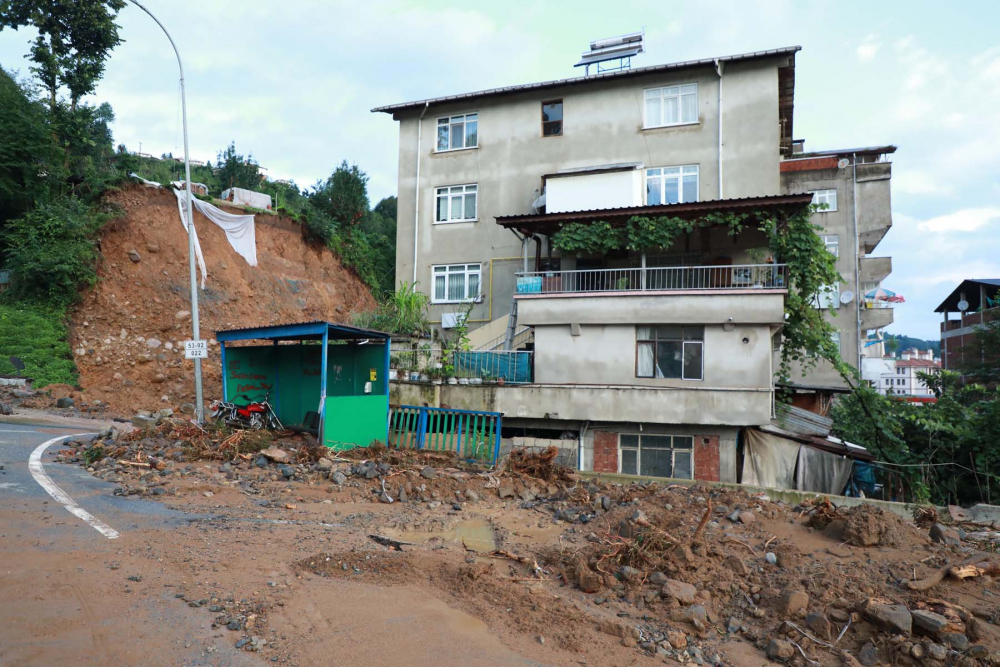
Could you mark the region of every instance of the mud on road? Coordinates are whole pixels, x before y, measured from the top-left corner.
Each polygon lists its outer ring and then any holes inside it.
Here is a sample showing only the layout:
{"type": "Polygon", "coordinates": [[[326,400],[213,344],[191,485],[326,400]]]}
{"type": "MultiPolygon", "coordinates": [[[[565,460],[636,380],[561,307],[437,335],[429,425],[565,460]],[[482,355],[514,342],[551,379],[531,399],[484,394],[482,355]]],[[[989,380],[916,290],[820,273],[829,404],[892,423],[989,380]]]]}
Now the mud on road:
{"type": "Polygon", "coordinates": [[[988,566],[997,560],[990,543],[935,538],[959,534],[952,526],[920,527],[873,507],[845,511],[824,503],[795,506],[721,487],[604,483],[522,456],[496,471],[466,466],[447,454],[359,449],[342,458],[311,446],[307,439],[287,438],[246,450],[193,446],[169,423],[154,432],[124,437],[113,433],[69,447],[60,460],[88,469],[128,502],[155,501],[191,520],[168,530],[135,530],[106,559],[117,562],[105,600],[147,598],[163,609],[183,610],[206,629],[200,645],[203,664],[225,664],[223,650],[265,664],[518,664],[587,665],[686,664],[747,665],[1000,664],[999,587],[988,566]],[[979,575],[963,579],[947,574],[947,565],[972,562],[979,575]],[[942,572],[942,580],[918,591],[912,585],[942,572]]]}

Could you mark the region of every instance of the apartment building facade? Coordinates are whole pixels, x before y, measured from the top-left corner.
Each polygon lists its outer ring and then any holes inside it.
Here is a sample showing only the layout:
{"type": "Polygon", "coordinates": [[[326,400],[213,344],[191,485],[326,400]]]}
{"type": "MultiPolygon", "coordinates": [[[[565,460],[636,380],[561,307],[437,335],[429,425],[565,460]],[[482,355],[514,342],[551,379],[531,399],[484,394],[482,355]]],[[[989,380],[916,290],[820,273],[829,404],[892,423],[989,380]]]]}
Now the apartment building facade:
{"type": "Polygon", "coordinates": [[[559,441],[576,450],[581,469],[737,482],[739,429],[769,424],[774,412],[774,370],[788,284],[779,258],[771,257],[763,233],[749,229],[734,237],[723,228],[698,228],[661,254],[612,250],[604,253],[560,252],[551,237],[569,224],[623,224],[633,216],[672,216],[695,220],[716,213],[766,210],[775,216],[792,215],[808,206],[816,195],[783,177],[782,161],[791,158],[796,46],[417,101],[376,108],[399,121],[399,192],[397,275],[430,296],[432,320],[446,331],[464,312],[481,344],[500,337],[533,352],[533,375],[529,383],[428,388],[395,383],[394,403],[444,403],[455,408],[498,410],[508,427],[559,441]]]}
{"type": "MultiPolygon", "coordinates": [[[[943,369],[962,374],[968,368],[987,361],[984,356],[984,350],[977,340],[977,329],[1000,319],[1000,279],[968,279],[960,283],[934,311],[943,314],[943,320],[940,326],[942,365],[943,369]]],[[[966,381],[964,374],[960,380],[966,381]]]]}

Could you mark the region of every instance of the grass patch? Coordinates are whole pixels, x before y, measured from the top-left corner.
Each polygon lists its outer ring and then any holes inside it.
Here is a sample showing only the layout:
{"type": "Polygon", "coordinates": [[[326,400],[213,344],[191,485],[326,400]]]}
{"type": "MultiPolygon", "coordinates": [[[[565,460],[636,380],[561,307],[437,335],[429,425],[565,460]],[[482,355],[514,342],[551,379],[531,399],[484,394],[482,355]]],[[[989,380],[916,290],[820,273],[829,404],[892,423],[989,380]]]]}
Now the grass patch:
{"type": "Polygon", "coordinates": [[[78,381],[77,372],[68,341],[68,332],[65,324],[66,309],[55,306],[29,306],[19,302],[11,303],[0,303],[0,375],[15,375],[16,371],[9,358],[13,356],[20,358],[26,366],[20,374],[25,377],[34,378],[34,388],[40,388],[51,384],[62,383],[76,386],[78,381]]]}

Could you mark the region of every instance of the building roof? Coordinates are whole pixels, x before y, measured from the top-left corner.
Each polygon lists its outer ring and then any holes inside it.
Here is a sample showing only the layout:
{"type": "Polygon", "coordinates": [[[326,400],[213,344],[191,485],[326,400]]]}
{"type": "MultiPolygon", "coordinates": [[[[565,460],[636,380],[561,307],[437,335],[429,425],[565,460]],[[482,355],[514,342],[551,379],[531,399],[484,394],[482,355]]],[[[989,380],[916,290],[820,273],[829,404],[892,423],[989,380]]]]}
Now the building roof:
{"type": "Polygon", "coordinates": [[[496,223],[507,228],[522,229],[545,234],[554,232],[565,222],[590,222],[605,221],[611,223],[623,223],[633,216],[657,216],[666,215],[693,218],[706,213],[747,209],[772,208],[795,212],[809,205],[813,199],[811,193],[803,194],[766,196],[703,201],[662,205],[622,207],[568,212],[496,216],[496,223]]]}
{"type": "Polygon", "coordinates": [[[906,359],[896,361],[896,367],[929,367],[940,368],[941,365],[940,361],[934,360],[934,361],[926,359],[906,359]]]}
{"type": "Polygon", "coordinates": [[[821,157],[844,157],[853,155],[890,154],[894,153],[898,148],[894,145],[882,145],[869,147],[840,149],[821,151],[815,151],[796,153],[789,157],[788,160],[805,159],[821,157]]]}
{"type": "Polygon", "coordinates": [[[981,288],[993,294],[992,298],[996,301],[996,296],[1000,291],[1000,278],[995,279],[966,279],[934,310],[939,313],[956,312],[961,312],[958,306],[963,294],[969,305],[965,312],[977,312],[981,307],[981,288]]]}
{"type": "Polygon", "coordinates": [[[371,112],[382,112],[389,113],[401,110],[448,102],[469,100],[510,94],[524,91],[539,90],[563,86],[584,84],[611,79],[625,78],[665,71],[697,67],[714,66],[716,62],[730,62],[745,61],[783,55],[793,55],[801,49],[801,45],[781,48],[724,56],[634,68],[625,70],[598,74],[591,76],[582,76],[495,88],[465,93],[387,105],[373,108],[371,112]]]}
{"type": "Polygon", "coordinates": [[[349,325],[322,321],[308,321],[310,322],[291,323],[267,326],[221,330],[216,332],[216,340],[223,343],[232,341],[247,340],[320,340],[326,334],[329,340],[342,340],[347,339],[358,340],[371,338],[388,340],[392,336],[388,333],[354,327],[349,325]]]}

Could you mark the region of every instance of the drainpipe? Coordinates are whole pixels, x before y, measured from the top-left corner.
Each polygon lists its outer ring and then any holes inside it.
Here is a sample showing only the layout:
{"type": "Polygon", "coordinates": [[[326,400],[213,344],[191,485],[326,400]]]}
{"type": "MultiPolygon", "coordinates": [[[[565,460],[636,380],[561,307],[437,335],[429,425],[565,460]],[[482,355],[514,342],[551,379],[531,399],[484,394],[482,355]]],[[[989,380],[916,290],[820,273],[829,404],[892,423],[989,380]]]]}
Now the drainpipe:
{"type": "Polygon", "coordinates": [[[856,321],[857,349],[857,368],[860,374],[862,367],[862,345],[861,341],[862,319],[862,313],[861,309],[862,297],[860,290],[860,242],[858,216],[858,200],[856,160],[856,153],[852,153],[852,176],[853,186],[852,202],[854,229],[855,282],[856,321]]]}
{"type": "Polygon", "coordinates": [[[412,281],[415,286],[417,280],[418,235],[419,223],[419,211],[420,175],[422,124],[422,120],[429,106],[429,102],[425,102],[425,105],[418,119],[418,128],[416,166],[415,199],[414,208],[413,266],[412,281]]]}
{"type": "Polygon", "coordinates": [[[715,58],[715,67],[719,78],[718,91],[718,98],[717,102],[718,106],[718,199],[724,199],[723,178],[723,158],[722,154],[723,146],[723,124],[722,103],[723,75],[724,63],[715,58]]]}

